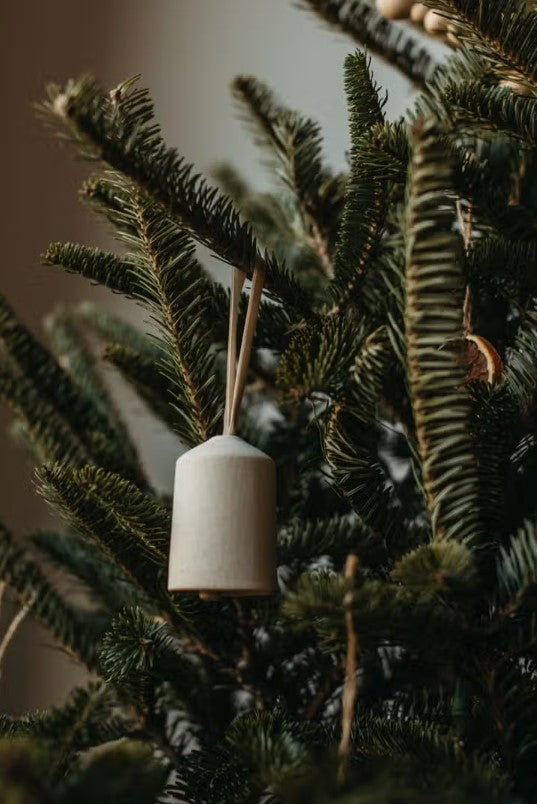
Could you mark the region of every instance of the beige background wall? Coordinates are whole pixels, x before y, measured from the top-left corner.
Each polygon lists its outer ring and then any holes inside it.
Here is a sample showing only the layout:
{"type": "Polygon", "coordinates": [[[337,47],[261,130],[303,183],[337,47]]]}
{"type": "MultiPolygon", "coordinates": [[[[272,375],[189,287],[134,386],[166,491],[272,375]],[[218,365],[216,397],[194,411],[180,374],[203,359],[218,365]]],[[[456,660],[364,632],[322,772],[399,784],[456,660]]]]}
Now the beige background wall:
{"type": "MultiPolygon", "coordinates": [[[[317,20],[293,7],[291,0],[83,0],[5,0],[0,5],[2,99],[0,219],[1,233],[0,287],[27,323],[38,332],[42,316],[59,302],[90,297],[117,306],[119,301],[69,275],[39,265],[39,255],[50,240],[68,239],[110,248],[110,240],[76,201],[76,189],[87,168],[72,161],[70,153],[47,135],[36,121],[31,104],[42,96],[43,83],[88,71],[95,72],[109,86],[139,71],[152,91],[167,140],[205,171],[218,159],[231,159],[258,186],[267,180],[248,137],[238,123],[227,89],[236,72],[254,73],[279,89],[282,98],[323,123],[329,157],[335,167],[344,167],[347,135],[342,79],[343,59],[353,46],[348,40],[323,29],[317,20]]],[[[28,623],[11,646],[0,682],[0,711],[18,712],[59,700],[82,675],[41,630],[28,623]]],[[[17,533],[50,523],[48,512],[35,496],[31,470],[5,430],[10,416],[0,409],[0,518],[17,533]]],[[[156,482],[161,487],[170,486],[176,444],[145,417],[140,405],[129,395],[123,401],[156,482]]],[[[388,113],[393,116],[405,110],[410,90],[405,80],[379,67],[377,81],[390,87],[388,113]]],[[[126,313],[142,322],[141,310],[132,307],[126,313]]],[[[0,629],[5,629],[9,608],[4,606],[0,629]]]]}

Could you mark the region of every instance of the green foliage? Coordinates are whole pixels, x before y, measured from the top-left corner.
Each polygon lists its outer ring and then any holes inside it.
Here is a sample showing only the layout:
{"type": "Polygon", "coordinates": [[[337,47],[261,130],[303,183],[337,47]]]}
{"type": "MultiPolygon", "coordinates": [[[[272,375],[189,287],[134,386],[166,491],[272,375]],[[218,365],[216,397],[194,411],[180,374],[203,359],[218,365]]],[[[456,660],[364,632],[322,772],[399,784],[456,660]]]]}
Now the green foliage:
{"type": "Polygon", "coordinates": [[[352,355],[352,345],[357,341],[357,334],[353,329],[351,321],[343,315],[335,314],[314,322],[295,335],[281,358],[278,368],[278,380],[280,385],[284,386],[290,398],[297,400],[323,395],[338,397],[346,386],[346,381],[349,374],[352,355]]]}
{"type": "Polygon", "coordinates": [[[57,509],[73,528],[92,539],[150,599],[154,597],[173,610],[170,599],[164,589],[163,577],[169,529],[169,514],[160,504],[126,480],[89,465],[76,471],[64,465],[43,466],[38,472],[42,496],[57,509]]]}
{"type": "Polygon", "coordinates": [[[106,624],[106,617],[99,612],[89,611],[69,602],[57,591],[24,549],[16,544],[8,532],[0,525],[0,577],[13,591],[22,605],[27,606],[38,620],[47,627],[67,652],[79,658],[91,668],[95,665],[96,646],[106,624]]]}
{"type": "Polygon", "coordinates": [[[315,12],[332,27],[348,35],[357,43],[364,46],[367,50],[399,68],[407,77],[418,85],[423,85],[431,74],[434,63],[425,47],[420,47],[414,38],[378,14],[367,0],[300,0],[301,6],[315,12]]]}
{"type": "Polygon", "coordinates": [[[537,390],[537,377],[535,373],[535,363],[537,356],[537,309],[536,302],[533,302],[526,312],[522,320],[509,354],[509,361],[506,372],[506,381],[519,403],[522,409],[526,410],[533,401],[537,390]]]}
{"type": "Polygon", "coordinates": [[[457,592],[462,588],[468,589],[476,582],[475,571],[471,551],[464,545],[454,540],[445,540],[421,546],[403,556],[394,567],[391,574],[393,578],[408,587],[432,596],[453,591],[457,592]]]}
{"type": "Polygon", "coordinates": [[[384,181],[378,178],[378,173],[370,163],[371,133],[373,126],[383,122],[382,105],[378,97],[378,91],[373,81],[366,55],[358,52],[354,55],[347,57],[345,65],[345,85],[349,110],[351,145],[351,159],[350,174],[347,185],[335,260],[335,273],[339,296],[345,297],[352,293],[357,281],[362,277],[373,254],[381,234],[385,216],[386,190],[384,181]]]}
{"type": "Polygon", "coordinates": [[[121,468],[127,474],[141,481],[135,450],[125,436],[125,431],[109,419],[91,397],[17,319],[3,298],[0,303],[0,340],[14,366],[13,372],[6,368],[0,382],[1,394],[25,423],[29,435],[44,459],[70,457],[88,462],[99,462],[111,469],[121,468]]]}
{"type": "Polygon", "coordinates": [[[267,87],[251,76],[238,76],[233,83],[234,94],[246,111],[247,119],[253,122],[255,135],[260,145],[270,148],[274,155],[272,161],[284,184],[294,197],[306,233],[307,243],[318,259],[322,269],[329,278],[333,277],[332,252],[333,246],[334,212],[338,212],[338,183],[323,163],[321,156],[322,142],[319,126],[313,121],[281,106],[267,87]]]}
{"type": "Polygon", "coordinates": [[[408,374],[425,490],[435,538],[477,539],[478,533],[478,484],[475,454],[469,427],[471,414],[470,400],[464,388],[466,368],[458,354],[463,335],[463,278],[458,258],[460,251],[457,236],[453,233],[454,211],[446,195],[452,182],[449,158],[431,122],[423,122],[416,127],[411,175],[409,181],[406,217],[407,272],[406,277],[406,331],[408,354],[408,374]]]}
{"type": "Polygon", "coordinates": [[[132,81],[119,85],[110,97],[92,78],[86,76],[61,88],[52,84],[49,88],[49,97],[42,109],[68,137],[72,139],[87,158],[100,160],[126,176],[165,207],[197,240],[215,251],[224,261],[241,268],[250,276],[256,264],[265,266],[267,274],[267,287],[279,298],[298,311],[307,313],[309,304],[305,293],[270,254],[261,255],[248,224],[242,222],[232,203],[208,185],[194,170],[193,166],[180,159],[174,150],[166,147],[153,120],[153,107],[146,91],[138,89],[132,81]]]}
{"type": "Polygon", "coordinates": [[[131,263],[111,253],[106,253],[98,249],[71,243],[60,243],[56,242],[50,244],[43,256],[43,264],[59,266],[70,272],[79,274],[88,279],[93,283],[102,285],[114,291],[135,298],[140,294],[140,288],[131,263]]]}
{"type": "Polygon", "coordinates": [[[251,713],[240,716],[232,723],[221,745],[215,751],[195,752],[189,756],[184,768],[180,773],[178,785],[174,790],[186,802],[194,804],[198,802],[232,804],[248,800],[259,800],[269,796],[268,800],[274,800],[273,795],[288,779],[304,768],[303,764],[307,757],[304,737],[299,726],[289,723],[283,712],[277,711],[273,713],[251,713]]]}
{"type": "MultiPolygon", "coordinates": [[[[144,315],[143,328],[89,304],[59,308],[45,323],[50,351],[0,302],[0,399],[14,411],[12,430],[36,464],[39,490],[66,526],[31,532],[26,539],[0,532],[0,579],[10,595],[95,675],[90,684],[47,712],[0,719],[0,786],[13,804],[86,802],[321,803],[529,804],[537,799],[537,593],[537,379],[536,6],[525,1],[435,0],[430,5],[448,17],[460,44],[438,67],[405,28],[380,18],[372,0],[303,0],[300,4],[389,62],[423,89],[406,118],[386,121],[368,54],[357,52],[344,62],[350,125],[349,176],[335,173],[323,158],[321,129],[312,119],[286,107],[256,77],[238,76],[232,88],[268,164],[273,187],[257,190],[228,164],[214,170],[220,193],[163,142],[148,93],[132,79],[107,92],[89,76],[51,89],[40,111],[81,154],[104,170],[82,184],[81,199],[108,224],[120,246],[117,254],[70,243],[52,243],[44,259],[128,297],[144,315]],[[230,293],[196,255],[196,243],[251,277],[255,268],[265,268],[267,297],[261,303],[239,433],[275,459],[278,482],[278,594],[268,597],[207,597],[166,591],[172,481],[157,495],[143,471],[110,373],[127,381],[153,414],[190,447],[220,432],[230,293]]],[[[244,326],[248,292],[239,304],[239,336],[244,326]]],[[[0,661],[10,638],[10,630],[0,637],[0,661]]]]}
{"type": "Polygon", "coordinates": [[[455,22],[458,38],[465,42],[467,48],[482,59],[490,70],[502,77],[511,78],[535,88],[537,76],[536,60],[537,50],[537,21],[528,4],[517,0],[506,0],[500,5],[488,3],[484,0],[437,0],[432,4],[455,22]]]}

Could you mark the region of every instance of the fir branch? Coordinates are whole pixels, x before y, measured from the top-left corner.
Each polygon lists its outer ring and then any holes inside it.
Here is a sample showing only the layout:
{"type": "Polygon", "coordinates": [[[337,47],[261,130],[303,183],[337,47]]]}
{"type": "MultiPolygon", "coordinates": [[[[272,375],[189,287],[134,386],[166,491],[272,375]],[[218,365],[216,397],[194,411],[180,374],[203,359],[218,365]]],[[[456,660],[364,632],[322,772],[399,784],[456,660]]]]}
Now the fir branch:
{"type": "Polygon", "coordinates": [[[424,597],[434,598],[438,596],[445,597],[467,594],[476,585],[476,569],[472,553],[468,547],[455,540],[446,539],[421,546],[407,553],[396,563],[391,572],[391,577],[405,586],[418,592],[424,597]]]}
{"type": "Polygon", "coordinates": [[[507,364],[505,370],[505,380],[517,400],[522,411],[526,411],[534,402],[537,392],[537,301],[534,297],[522,320],[514,341],[509,350],[507,364]]]}
{"type": "Polygon", "coordinates": [[[45,265],[59,266],[70,272],[78,274],[88,279],[93,283],[101,285],[115,292],[123,294],[130,298],[143,298],[143,290],[139,284],[131,262],[121,258],[114,254],[104,252],[99,249],[71,243],[52,242],[48,247],[42,258],[45,265]]]}
{"type": "Polygon", "coordinates": [[[386,211],[386,186],[370,159],[372,127],[383,122],[382,105],[370,72],[368,60],[364,54],[357,53],[347,57],[345,64],[345,86],[348,102],[350,122],[351,154],[351,168],[345,194],[345,199],[335,256],[336,300],[339,302],[355,292],[355,287],[362,279],[380,238],[386,211]]]}
{"type": "Polygon", "coordinates": [[[302,329],[294,336],[279,362],[277,377],[278,384],[285,388],[287,396],[296,401],[323,395],[340,399],[346,389],[352,358],[354,345],[358,335],[350,318],[341,314],[333,314],[318,320],[302,329]]]}
{"type": "Polygon", "coordinates": [[[370,424],[366,424],[353,415],[335,407],[324,436],[324,445],[325,455],[336,485],[347,498],[363,524],[375,535],[377,541],[381,546],[400,526],[400,513],[392,485],[388,476],[378,457],[377,434],[370,424]]]}
{"type": "Polygon", "coordinates": [[[537,88],[537,45],[537,18],[520,0],[505,0],[500,4],[487,2],[487,0],[433,0],[429,3],[454,22],[457,32],[457,38],[465,43],[467,49],[479,55],[495,73],[504,78],[522,82],[534,90],[537,88]]]}
{"type": "Polygon", "coordinates": [[[54,407],[40,396],[30,382],[23,377],[15,375],[0,364],[0,398],[22,422],[26,438],[30,439],[33,454],[37,454],[41,462],[52,460],[63,460],[78,466],[91,462],[92,459],[85,444],[73,433],[69,425],[56,411],[54,407]]]}
{"type": "Polygon", "coordinates": [[[450,85],[445,89],[446,106],[450,109],[450,114],[455,126],[459,129],[478,130],[481,137],[488,132],[504,134],[517,139],[534,148],[537,144],[537,98],[530,98],[514,93],[502,86],[489,86],[477,81],[469,81],[450,85]]]}
{"type": "Polygon", "coordinates": [[[260,254],[249,225],[241,220],[231,201],[209,186],[174,150],[166,148],[153,117],[153,106],[146,91],[135,88],[132,82],[126,82],[109,95],[89,76],[68,83],[65,88],[50,85],[47,99],[41,107],[42,112],[78,145],[82,154],[102,161],[134,182],[163,206],[169,215],[174,218],[200,242],[210,248],[224,261],[243,270],[251,277],[256,264],[266,270],[267,288],[291,308],[306,316],[310,313],[310,303],[306,294],[271,254],[260,254]]]}
{"type": "Polygon", "coordinates": [[[360,346],[351,365],[351,373],[352,381],[347,399],[347,407],[361,420],[365,422],[374,420],[389,364],[392,358],[392,352],[386,328],[382,326],[369,335],[360,346]]]}
{"type": "MultiPolygon", "coordinates": [[[[359,633],[363,650],[386,644],[403,644],[418,650],[425,644],[438,655],[445,653],[453,657],[464,650],[465,635],[461,634],[461,618],[454,611],[440,603],[433,604],[430,600],[416,591],[378,580],[366,579],[359,574],[353,588],[352,611],[355,629],[359,633]]],[[[342,654],[346,651],[347,640],[343,619],[343,601],[347,588],[341,575],[317,572],[301,576],[295,590],[288,593],[283,604],[283,614],[290,619],[296,629],[301,630],[313,628],[324,647],[342,654]]]]}
{"type": "Polygon", "coordinates": [[[171,613],[174,608],[164,586],[164,577],[166,557],[165,551],[169,533],[169,514],[165,509],[126,480],[95,467],[87,466],[79,470],[73,470],[64,465],[43,466],[38,472],[41,494],[66,520],[71,526],[93,539],[143,593],[150,600],[158,601],[171,613]]]}
{"type": "Polygon", "coordinates": [[[124,700],[151,718],[152,708],[154,704],[155,688],[166,681],[171,683],[194,718],[206,719],[208,691],[204,677],[204,669],[198,657],[188,652],[169,625],[147,615],[139,607],[124,610],[116,616],[102,641],[99,652],[100,665],[107,680],[116,687],[124,700]]]}
{"type": "Polygon", "coordinates": [[[117,369],[125,380],[130,384],[152,412],[172,429],[178,432],[184,432],[185,424],[183,417],[177,414],[176,401],[180,396],[182,388],[172,381],[173,371],[171,365],[167,371],[163,371],[164,358],[158,362],[143,355],[131,348],[114,343],[108,343],[103,352],[103,358],[117,369]]]}
{"type": "Polygon", "coordinates": [[[486,292],[495,299],[503,299],[520,308],[529,296],[537,293],[537,279],[534,274],[537,263],[537,243],[530,241],[507,240],[504,236],[492,235],[474,240],[465,256],[465,272],[474,294],[486,292]]]}
{"type": "Polygon", "coordinates": [[[22,605],[26,605],[31,609],[32,615],[48,629],[67,651],[78,658],[90,667],[95,666],[96,645],[105,627],[105,621],[101,614],[79,609],[67,603],[50,584],[39,568],[21,548],[17,547],[9,533],[0,525],[0,576],[16,594],[22,605]]]}
{"type": "Polygon", "coordinates": [[[463,337],[463,278],[458,258],[460,249],[457,236],[452,232],[454,210],[446,195],[453,183],[449,158],[434,125],[426,120],[416,125],[414,151],[408,189],[406,232],[407,264],[406,287],[406,322],[409,384],[426,495],[434,536],[440,538],[476,539],[478,535],[478,474],[471,429],[471,404],[464,387],[466,370],[457,352],[463,337]]]}
{"type": "Polygon", "coordinates": [[[140,594],[138,590],[116,564],[109,560],[99,547],[81,534],[72,531],[67,533],[40,530],[30,534],[29,541],[50,565],[60,570],[63,574],[79,582],[89,598],[111,611],[116,611],[139,600],[140,594]]]}
{"type": "Polygon", "coordinates": [[[223,403],[223,391],[216,382],[212,344],[209,338],[204,334],[202,321],[205,311],[203,294],[205,282],[198,272],[198,265],[194,258],[194,247],[189,237],[168,221],[156,206],[138,194],[132,194],[130,213],[137,222],[140,247],[138,253],[148,290],[154,312],[158,317],[169,361],[161,365],[161,370],[170,372],[170,378],[177,393],[175,406],[179,414],[177,432],[187,443],[195,445],[214,435],[219,425],[223,403]]]}
{"type": "Polygon", "coordinates": [[[359,44],[364,46],[369,52],[378,56],[390,64],[395,66],[417,86],[423,88],[433,72],[434,64],[428,51],[419,45],[417,41],[400,28],[394,25],[374,10],[367,0],[299,0],[299,5],[307,10],[313,11],[332,27],[346,34],[359,44]]]}
{"type": "Polygon", "coordinates": [[[501,548],[500,554],[497,563],[498,590],[500,602],[504,604],[509,602],[511,610],[521,605],[529,589],[537,584],[537,528],[534,522],[526,521],[511,539],[508,545],[501,548]]]}
{"type": "Polygon", "coordinates": [[[303,726],[292,721],[281,710],[248,712],[237,717],[228,728],[221,743],[190,753],[183,763],[177,782],[171,789],[178,799],[189,804],[195,804],[202,801],[206,804],[235,804],[243,800],[259,801],[274,797],[288,781],[308,768],[307,747],[307,735],[303,726]]]}
{"type": "Polygon", "coordinates": [[[331,560],[339,565],[345,558],[351,550],[359,551],[362,556],[367,550],[372,534],[358,522],[353,516],[335,516],[329,519],[303,520],[295,517],[278,532],[278,562],[283,565],[297,562],[304,563],[324,555],[330,556],[331,560]]]}
{"type": "Polygon", "coordinates": [[[17,319],[5,300],[0,298],[0,339],[10,357],[24,376],[11,380],[7,374],[2,379],[3,397],[26,420],[37,442],[53,449],[52,455],[59,457],[64,453],[89,456],[87,462],[96,461],[112,469],[121,468],[125,474],[143,482],[134,449],[125,437],[125,433],[120,433],[89,395],[74,380],[71,376],[17,319]],[[49,409],[51,418],[49,422],[41,419],[49,409]],[[58,443],[53,443],[55,439],[53,432],[56,428],[58,443]],[[71,446],[67,447],[66,441],[71,442],[71,446]]]}
{"type": "Polygon", "coordinates": [[[324,166],[321,156],[322,140],[319,126],[309,118],[305,118],[279,104],[270,89],[259,80],[249,76],[238,76],[232,86],[234,94],[247,113],[247,120],[254,123],[254,131],[260,144],[271,149],[275,155],[275,162],[285,186],[290,190],[296,200],[308,233],[308,244],[317,256],[327,277],[333,278],[330,235],[332,211],[326,202],[326,187],[332,180],[331,172],[324,166]]]}
{"type": "Polygon", "coordinates": [[[513,452],[516,442],[520,410],[515,397],[506,383],[494,386],[484,383],[473,383],[470,389],[473,405],[473,414],[480,489],[480,516],[484,535],[488,533],[489,543],[500,541],[507,535],[510,524],[508,497],[508,480],[511,470],[513,452]]]}
{"type": "Polygon", "coordinates": [[[165,352],[153,334],[146,334],[136,327],[129,323],[125,319],[89,302],[83,302],[72,309],[76,319],[88,327],[91,332],[104,343],[113,343],[138,353],[148,362],[156,363],[165,357],[165,352]]]}
{"type": "MultiPolygon", "coordinates": [[[[130,439],[129,433],[97,367],[96,358],[86,342],[80,319],[73,308],[59,307],[45,319],[45,329],[52,344],[52,348],[60,366],[67,371],[84,393],[106,418],[110,426],[117,434],[118,439],[124,444],[124,452],[131,455],[130,462],[135,465],[138,463],[136,448],[130,439]]],[[[138,477],[144,477],[140,468],[138,477]]]]}

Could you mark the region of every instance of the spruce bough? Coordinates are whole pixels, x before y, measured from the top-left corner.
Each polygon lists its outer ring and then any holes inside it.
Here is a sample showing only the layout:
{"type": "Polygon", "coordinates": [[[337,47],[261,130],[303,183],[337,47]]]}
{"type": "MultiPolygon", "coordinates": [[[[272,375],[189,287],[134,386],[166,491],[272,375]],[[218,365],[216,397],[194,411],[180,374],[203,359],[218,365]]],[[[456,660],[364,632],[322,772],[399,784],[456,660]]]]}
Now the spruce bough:
{"type": "Polygon", "coordinates": [[[62,648],[91,670],[93,680],[57,708],[19,718],[0,716],[0,781],[7,801],[227,804],[278,802],[534,802],[537,797],[536,585],[537,569],[537,206],[535,191],[537,111],[537,15],[524,0],[430,0],[455,25],[458,47],[438,66],[395,25],[379,18],[366,0],[304,0],[300,4],[412,78],[419,91],[405,120],[389,121],[366,52],[351,53],[344,64],[350,136],[348,175],[335,174],[324,161],[320,126],[279,102],[270,88],[249,75],[236,78],[232,91],[271,169],[273,192],[257,194],[231,165],[218,167],[214,187],[162,140],[148,93],[133,79],[108,92],[91,76],[49,88],[40,113],[99,171],[82,186],[81,199],[108,221],[121,245],[115,254],[74,243],[51,243],[42,262],[85,276],[147,310],[148,332],[89,304],[57,309],[46,321],[46,346],[31,334],[5,300],[0,301],[0,398],[13,412],[13,433],[35,464],[38,490],[57,513],[57,530],[16,535],[0,525],[0,577],[21,609],[45,625],[62,648]],[[269,598],[205,600],[165,588],[171,501],[155,489],[102,375],[103,362],[111,364],[157,417],[190,448],[221,431],[228,295],[195,256],[197,242],[249,276],[260,265],[267,277],[239,434],[275,458],[279,482],[279,593],[269,598]],[[467,335],[486,346],[472,352],[467,335]]]}

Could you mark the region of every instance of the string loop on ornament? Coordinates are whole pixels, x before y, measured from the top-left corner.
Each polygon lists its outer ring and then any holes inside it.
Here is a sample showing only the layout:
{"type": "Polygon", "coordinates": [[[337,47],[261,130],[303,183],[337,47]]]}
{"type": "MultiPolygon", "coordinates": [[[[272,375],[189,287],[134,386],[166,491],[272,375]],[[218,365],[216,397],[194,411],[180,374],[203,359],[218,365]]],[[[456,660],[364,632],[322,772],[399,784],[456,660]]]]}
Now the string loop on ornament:
{"type": "Polygon", "coordinates": [[[224,420],[224,435],[233,435],[236,431],[238,414],[244,391],[262,293],[265,275],[265,269],[257,265],[254,270],[238,361],[237,360],[237,336],[239,305],[242,289],[246,278],[244,272],[234,267],[231,292],[229,324],[226,384],[226,402],[224,420]]]}

